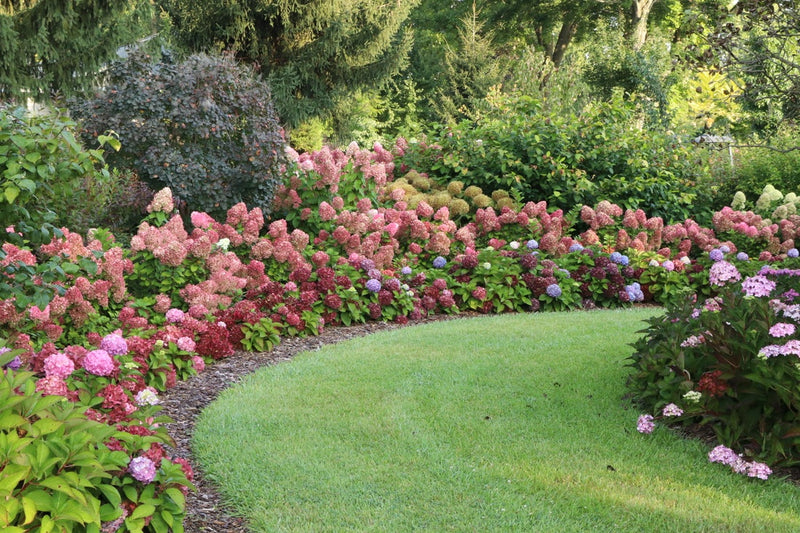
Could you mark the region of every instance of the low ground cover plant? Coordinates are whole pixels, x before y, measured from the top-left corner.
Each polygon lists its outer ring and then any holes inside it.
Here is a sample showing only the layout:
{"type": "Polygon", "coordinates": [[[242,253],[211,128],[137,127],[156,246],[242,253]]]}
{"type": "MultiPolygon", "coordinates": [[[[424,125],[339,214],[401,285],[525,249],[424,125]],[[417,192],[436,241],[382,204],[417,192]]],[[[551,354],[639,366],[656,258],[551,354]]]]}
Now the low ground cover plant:
{"type": "MultiPolygon", "coordinates": [[[[127,516],[103,514],[102,522],[116,522],[122,529],[159,531],[180,521],[183,504],[177,496],[161,503],[152,499],[188,484],[192,473],[180,458],[164,458],[159,451],[165,437],[149,414],[153,395],[239,349],[269,349],[286,336],[318,334],[325,326],[379,320],[406,322],[434,313],[529,311],[628,306],[636,302],[676,303],[695,293],[699,302],[726,301],[725,286],[715,281],[735,274],[719,265],[731,265],[740,277],[754,276],[762,268],[795,268],[800,220],[795,215],[774,223],[748,213],[725,208],[714,215],[712,228],[690,219],[672,225],[639,209],[626,209],[607,201],[564,211],[542,202],[520,202],[505,193],[488,196],[495,206],[474,207],[474,216],[452,216],[449,204],[407,199],[408,187],[393,187],[395,157],[409,147],[401,139],[390,151],[379,146],[298,156],[276,201],[276,212],[292,212],[294,218],[266,220],[262,209],[238,203],[217,219],[204,212],[180,213],[169,188],[157,192],[128,247],[121,245],[109,231],[95,230],[84,236],[63,229],[61,235],[40,246],[26,243],[26,236],[12,226],[5,229],[18,243],[5,242],[0,253],[0,334],[19,359],[3,369],[9,377],[23,367],[37,394],[63,396],[75,404],[80,415],[135,434],[121,445],[131,461],[144,454],[154,465],[140,461],[150,481],[131,490],[123,487],[142,480],[126,471],[117,476],[127,516]]],[[[720,441],[752,447],[749,439],[760,439],[754,458],[788,464],[797,458],[789,427],[780,435],[753,437],[750,426],[720,441]]],[[[788,394],[786,410],[795,409],[796,395],[788,394]]],[[[659,402],[644,395],[641,400],[661,409],[659,402]]],[[[24,511],[7,520],[28,520],[24,511]]],[[[22,480],[7,490],[23,490],[22,480]]],[[[86,490],[97,497],[94,484],[86,490]]]]}

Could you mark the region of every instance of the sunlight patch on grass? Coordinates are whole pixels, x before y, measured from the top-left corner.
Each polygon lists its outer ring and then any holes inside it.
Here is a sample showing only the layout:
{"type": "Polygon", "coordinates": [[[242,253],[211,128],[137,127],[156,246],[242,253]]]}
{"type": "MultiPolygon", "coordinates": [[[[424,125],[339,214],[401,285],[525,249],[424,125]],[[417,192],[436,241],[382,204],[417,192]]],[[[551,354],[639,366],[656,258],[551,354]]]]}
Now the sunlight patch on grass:
{"type": "Polygon", "coordinates": [[[775,480],[764,482],[744,478],[706,460],[707,449],[698,442],[683,440],[661,427],[652,435],[639,435],[634,428],[638,412],[623,400],[626,358],[643,320],[658,310],[637,310],[492,316],[435,323],[381,333],[300,355],[290,362],[263,369],[226,392],[199,417],[193,447],[205,473],[218,483],[227,500],[259,531],[644,531],[747,530],[800,531],[800,502],[797,487],[775,480]]]}

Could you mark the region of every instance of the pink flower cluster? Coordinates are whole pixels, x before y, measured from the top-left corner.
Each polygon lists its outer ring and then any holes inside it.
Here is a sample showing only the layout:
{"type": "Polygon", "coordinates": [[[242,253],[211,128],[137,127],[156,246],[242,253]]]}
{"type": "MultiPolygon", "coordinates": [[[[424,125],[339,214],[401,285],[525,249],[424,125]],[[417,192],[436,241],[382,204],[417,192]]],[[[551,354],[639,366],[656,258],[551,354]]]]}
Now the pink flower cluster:
{"type": "Polygon", "coordinates": [[[745,460],[731,449],[723,445],[718,445],[708,453],[709,462],[720,463],[731,467],[734,472],[747,475],[747,476],[766,480],[773,472],[766,464],[758,462],[749,462],[745,460]]]}

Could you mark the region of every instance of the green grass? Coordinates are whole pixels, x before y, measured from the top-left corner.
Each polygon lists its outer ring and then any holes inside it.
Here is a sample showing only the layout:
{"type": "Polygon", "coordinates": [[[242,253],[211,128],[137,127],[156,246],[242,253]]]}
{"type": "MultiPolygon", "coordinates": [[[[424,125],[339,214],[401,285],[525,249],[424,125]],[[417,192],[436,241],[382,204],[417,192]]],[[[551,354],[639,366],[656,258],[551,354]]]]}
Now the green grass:
{"type": "Polygon", "coordinates": [[[649,310],[502,315],[435,323],[375,334],[298,356],[293,361],[259,371],[226,392],[200,415],[193,446],[203,471],[219,485],[226,500],[258,531],[499,531],[631,531],[800,531],[800,493],[797,487],[779,480],[759,481],[732,474],[727,467],[707,462],[707,448],[658,427],[651,436],[636,433],[637,412],[624,399],[625,360],[649,310]]]}

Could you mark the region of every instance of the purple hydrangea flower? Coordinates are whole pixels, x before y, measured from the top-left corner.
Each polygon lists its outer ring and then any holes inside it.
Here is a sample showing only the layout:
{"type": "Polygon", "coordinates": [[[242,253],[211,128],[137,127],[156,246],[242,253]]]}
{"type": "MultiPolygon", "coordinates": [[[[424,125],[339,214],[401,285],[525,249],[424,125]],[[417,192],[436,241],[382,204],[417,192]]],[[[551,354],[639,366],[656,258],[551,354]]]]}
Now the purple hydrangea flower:
{"type": "Polygon", "coordinates": [[[539,245],[537,241],[535,239],[531,239],[527,241],[526,246],[527,248],[531,250],[538,249],[539,245]]]}
{"type": "Polygon", "coordinates": [[[748,261],[749,259],[749,257],[747,253],[743,252],[738,252],[736,256],[736,259],[740,261],[748,261]]]}
{"type": "Polygon", "coordinates": [[[375,279],[370,279],[368,280],[367,280],[365,285],[366,287],[370,292],[377,293],[381,290],[382,286],[381,282],[379,280],[375,279]]]}
{"type": "Polygon", "coordinates": [[[409,275],[413,272],[412,271],[411,267],[407,266],[403,266],[400,271],[402,275],[409,275]]]}
{"type": "Polygon", "coordinates": [[[800,250],[799,252],[797,248],[792,248],[787,251],[787,257],[792,258],[796,258],[800,256],[800,250]]]}
{"type": "Polygon", "coordinates": [[[756,275],[746,278],[742,283],[742,290],[747,296],[754,297],[768,297],[776,287],[776,283],[761,275],[756,275]]]}
{"type": "Polygon", "coordinates": [[[361,259],[360,266],[363,270],[368,271],[371,269],[374,269],[376,265],[375,265],[374,261],[365,258],[365,259],[361,259]]]}
{"type": "Polygon", "coordinates": [[[135,479],[145,484],[149,484],[155,479],[156,473],[155,465],[152,460],[144,456],[133,458],[128,465],[128,470],[135,479]]]}
{"type": "Polygon", "coordinates": [[[569,248],[569,252],[580,252],[585,248],[579,243],[573,243],[569,248]]]}
{"type": "Polygon", "coordinates": [[[443,257],[441,256],[437,256],[433,261],[433,266],[438,269],[445,268],[443,267],[447,264],[447,260],[443,257]]]}
{"type": "Polygon", "coordinates": [[[552,298],[559,298],[562,294],[562,290],[558,284],[549,284],[545,290],[546,294],[552,298]]]}
{"type": "MultiPolygon", "coordinates": [[[[16,357],[4,365],[3,366],[4,369],[18,370],[22,366],[22,362],[19,356],[16,357]]],[[[11,349],[6,347],[0,347],[0,355],[11,351],[11,349]]]]}
{"type": "Polygon", "coordinates": [[[665,416],[669,417],[678,416],[682,416],[684,412],[680,407],[673,403],[669,403],[663,408],[662,413],[665,416]]]}
{"type": "Polygon", "coordinates": [[[719,249],[725,254],[730,253],[731,250],[729,246],[725,244],[724,244],[719,247],[719,249]]]}
{"type": "Polygon", "coordinates": [[[665,260],[661,265],[665,270],[670,271],[674,271],[675,267],[674,262],[670,260],[665,260]]]}
{"type": "Polygon", "coordinates": [[[767,480],[772,473],[772,471],[766,464],[757,462],[750,462],[747,467],[747,476],[752,477],[758,478],[763,480],[767,480]]]}
{"type": "Polygon", "coordinates": [[[716,262],[721,261],[724,259],[724,253],[721,249],[715,248],[716,249],[712,249],[709,253],[709,257],[712,261],[716,262]]]}
{"type": "Polygon", "coordinates": [[[375,268],[368,270],[367,274],[369,278],[376,279],[380,280],[383,277],[381,271],[375,268]]]}
{"type": "Polygon", "coordinates": [[[651,434],[655,427],[653,415],[645,414],[644,415],[640,415],[637,421],[637,429],[640,433],[651,434]]]}
{"type": "Polygon", "coordinates": [[[625,287],[625,291],[627,292],[630,303],[631,302],[644,301],[644,295],[641,286],[637,281],[625,287]]]}
{"type": "Polygon", "coordinates": [[[727,465],[734,465],[740,458],[733,450],[723,445],[718,445],[708,453],[709,462],[720,463],[727,465]]]}

